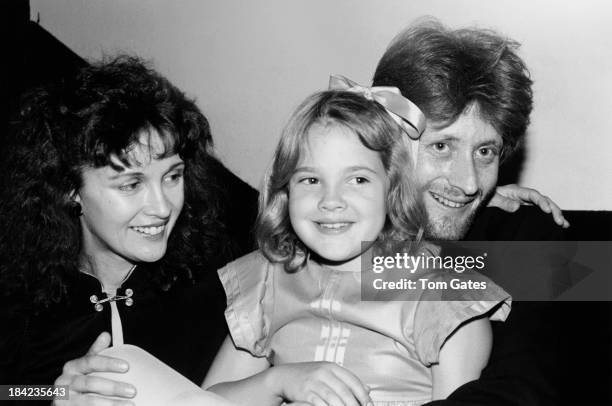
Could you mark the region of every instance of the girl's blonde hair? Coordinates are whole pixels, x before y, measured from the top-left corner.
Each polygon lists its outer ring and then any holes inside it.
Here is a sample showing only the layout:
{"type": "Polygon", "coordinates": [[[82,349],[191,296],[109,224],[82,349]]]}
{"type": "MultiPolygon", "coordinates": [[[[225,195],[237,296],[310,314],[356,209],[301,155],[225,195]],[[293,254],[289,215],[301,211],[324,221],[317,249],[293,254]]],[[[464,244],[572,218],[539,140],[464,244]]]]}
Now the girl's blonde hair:
{"type": "Polygon", "coordinates": [[[389,180],[389,188],[387,198],[387,219],[378,241],[410,241],[415,240],[425,220],[424,212],[417,198],[417,192],[411,177],[412,164],[410,158],[407,136],[385,109],[380,104],[357,93],[333,90],[315,93],[307,98],[296,110],[284,128],[271,165],[266,173],[260,197],[260,207],[256,227],[256,236],[258,244],[263,253],[271,262],[284,264],[286,271],[295,271],[301,267],[310,253],[308,248],[298,238],[290,223],[288,210],[289,192],[289,182],[298,164],[310,130],[313,125],[332,126],[340,126],[348,129],[355,134],[366,148],[378,152],[389,180]]]}

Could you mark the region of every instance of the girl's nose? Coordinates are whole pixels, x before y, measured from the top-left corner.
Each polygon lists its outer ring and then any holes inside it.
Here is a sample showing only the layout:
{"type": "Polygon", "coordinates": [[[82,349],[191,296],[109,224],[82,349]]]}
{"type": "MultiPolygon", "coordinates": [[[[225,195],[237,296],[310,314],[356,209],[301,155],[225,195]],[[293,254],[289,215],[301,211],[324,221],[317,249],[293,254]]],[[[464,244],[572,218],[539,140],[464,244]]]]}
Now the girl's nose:
{"type": "Polygon", "coordinates": [[[334,187],[326,187],[320,200],[318,206],[319,210],[326,211],[331,211],[342,210],[346,208],[346,203],[342,195],[340,188],[334,187]]]}

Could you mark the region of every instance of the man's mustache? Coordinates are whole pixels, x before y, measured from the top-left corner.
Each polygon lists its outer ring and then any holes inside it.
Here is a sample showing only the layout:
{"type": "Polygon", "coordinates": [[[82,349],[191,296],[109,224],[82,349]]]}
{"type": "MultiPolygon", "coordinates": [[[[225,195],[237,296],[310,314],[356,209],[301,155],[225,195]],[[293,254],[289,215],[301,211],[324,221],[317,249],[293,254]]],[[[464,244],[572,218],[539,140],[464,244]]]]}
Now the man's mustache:
{"type": "Polygon", "coordinates": [[[443,196],[449,197],[466,198],[474,199],[482,194],[482,190],[480,188],[475,194],[467,194],[463,192],[460,188],[449,185],[443,185],[441,186],[434,183],[429,184],[425,185],[424,189],[443,196]]]}

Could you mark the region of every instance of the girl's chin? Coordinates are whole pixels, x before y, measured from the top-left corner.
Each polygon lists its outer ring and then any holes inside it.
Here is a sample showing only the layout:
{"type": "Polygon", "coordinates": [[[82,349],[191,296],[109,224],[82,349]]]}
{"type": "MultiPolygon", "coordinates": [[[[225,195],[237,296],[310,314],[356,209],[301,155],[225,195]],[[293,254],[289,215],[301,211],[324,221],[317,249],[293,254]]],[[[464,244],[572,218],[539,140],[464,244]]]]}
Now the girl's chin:
{"type": "Polygon", "coordinates": [[[360,261],[361,253],[356,254],[338,255],[326,255],[323,253],[313,253],[313,259],[317,262],[324,265],[332,267],[352,267],[350,266],[360,267],[360,261]]]}

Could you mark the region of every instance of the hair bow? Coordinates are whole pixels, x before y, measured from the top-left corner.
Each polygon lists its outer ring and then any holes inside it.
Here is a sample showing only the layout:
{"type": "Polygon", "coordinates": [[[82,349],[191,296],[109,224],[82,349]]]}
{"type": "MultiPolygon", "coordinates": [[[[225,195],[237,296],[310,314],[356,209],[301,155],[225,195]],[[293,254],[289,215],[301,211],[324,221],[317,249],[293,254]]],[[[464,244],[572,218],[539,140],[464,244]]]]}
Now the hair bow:
{"type": "Polygon", "coordinates": [[[344,90],[361,94],[367,99],[376,101],[384,107],[411,139],[418,140],[425,129],[426,124],[426,120],[425,116],[418,106],[402,95],[398,88],[394,87],[364,87],[341,75],[331,75],[329,82],[329,90],[344,90]]]}

